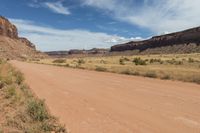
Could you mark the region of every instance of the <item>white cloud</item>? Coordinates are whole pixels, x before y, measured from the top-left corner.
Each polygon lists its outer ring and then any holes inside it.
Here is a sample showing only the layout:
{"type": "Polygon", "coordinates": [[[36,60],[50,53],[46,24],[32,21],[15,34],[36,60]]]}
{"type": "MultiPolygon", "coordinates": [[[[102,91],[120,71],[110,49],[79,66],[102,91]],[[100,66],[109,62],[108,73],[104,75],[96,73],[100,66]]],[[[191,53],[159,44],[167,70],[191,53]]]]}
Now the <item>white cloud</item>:
{"type": "Polygon", "coordinates": [[[102,48],[108,48],[113,45],[116,44],[127,42],[131,40],[134,40],[139,38],[128,38],[122,37],[115,35],[109,35],[105,33],[93,32],[85,30],[81,30],[77,29],[73,30],[64,30],[52,28],[51,27],[39,26],[35,23],[31,21],[24,20],[18,19],[10,19],[10,21],[16,25],[19,30],[20,34],[20,36],[22,36],[26,37],[35,44],[38,49],[43,51],[62,50],[77,49],[81,49],[102,48]]]}
{"type": "Polygon", "coordinates": [[[44,6],[48,8],[52,11],[59,14],[69,15],[70,13],[69,9],[66,7],[64,7],[61,1],[57,1],[59,2],[46,2],[45,1],[44,6]]]}
{"type": "Polygon", "coordinates": [[[200,0],[145,0],[141,0],[139,5],[136,1],[132,0],[120,1],[122,0],[82,0],[83,4],[89,6],[96,7],[105,10],[113,17],[119,20],[127,22],[142,27],[147,28],[156,33],[162,33],[165,31],[172,32],[185,29],[190,28],[197,26],[200,26],[200,16],[199,18],[200,10],[199,6],[200,4],[200,0]]]}

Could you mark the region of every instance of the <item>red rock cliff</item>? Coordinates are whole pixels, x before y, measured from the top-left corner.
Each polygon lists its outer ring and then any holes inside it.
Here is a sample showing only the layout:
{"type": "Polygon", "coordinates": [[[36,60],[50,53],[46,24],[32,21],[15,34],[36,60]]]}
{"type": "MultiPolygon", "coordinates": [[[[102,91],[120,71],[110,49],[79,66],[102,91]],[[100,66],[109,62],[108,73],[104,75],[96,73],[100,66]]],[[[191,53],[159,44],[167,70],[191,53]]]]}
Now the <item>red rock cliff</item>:
{"type": "Polygon", "coordinates": [[[10,23],[9,20],[1,16],[0,17],[0,35],[7,36],[11,38],[13,38],[17,39],[18,38],[18,34],[16,26],[10,23]]]}

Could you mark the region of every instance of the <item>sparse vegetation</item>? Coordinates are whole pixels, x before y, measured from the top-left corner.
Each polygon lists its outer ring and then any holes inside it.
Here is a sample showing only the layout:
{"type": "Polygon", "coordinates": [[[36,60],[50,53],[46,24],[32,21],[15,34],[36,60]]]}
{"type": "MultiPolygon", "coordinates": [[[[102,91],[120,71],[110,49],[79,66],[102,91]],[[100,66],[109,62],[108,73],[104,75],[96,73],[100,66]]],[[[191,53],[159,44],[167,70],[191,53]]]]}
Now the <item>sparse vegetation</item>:
{"type": "Polygon", "coordinates": [[[19,71],[14,71],[13,75],[14,75],[16,79],[15,80],[15,81],[19,86],[24,80],[23,74],[19,71]]]}
{"type": "Polygon", "coordinates": [[[108,70],[107,69],[103,67],[97,66],[95,70],[98,71],[104,72],[108,70]]]}
{"type": "Polygon", "coordinates": [[[119,61],[120,66],[121,65],[125,65],[125,60],[121,58],[119,61]]]}
{"type": "Polygon", "coordinates": [[[191,58],[190,59],[189,57],[188,62],[191,63],[195,62],[195,60],[191,58]]]}
{"type": "Polygon", "coordinates": [[[85,63],[84,59],[78,59],[78,64],[80,65],[85,63]]]}
{"type": "Polygon", "coordinates": [[[165,75],[161,77],[161,79],[166,80],[170,79],[170,76],[169,75],[165,75]]]}
{"type": "Polygon", "coordinates": [[[163,61],[160,59],[150,59],[150,63],[158,63],[163,64],[163,61]]]}
{"type": "Polygon", "coordinates": [[[64,59],[57,59],[52,61],[54,62],[52,63],[65,63],[67,61],[64,59]]]}
{"type": "Polygon", "coordinates": [[[147,65],[146,61],[141,59],[140,57],[137,57],[133,59],[133,61],[135,64],[136,65],[147,65]]]}
{"type": "Polygon", "coordinates": [[[43,121],[49,119],[49,115],[45,107],[44,102],[45,101],[40,100],[36,100],[33,98],[29,100],[27,104],[27,112],[32,119],[36,121],[43,121]]]}
{"type": "MultiPolygon", "coordinates": [[[[166,55],[168,54],[156,55],[145,55],[123,56],[118,56],[96,57],[83,57],[84,62],[85,63],[80,66],[78,63],[80,58],[68,58],[65,63],[60,64],[60,66],[65,66],[75,68],[87,69],[91,70],[102,71],[125,74],[130,75],[134,75],[150,77],[163,79],[166,80],[177,80],[187,82],[194,82],[200,84],[200,71],[200,54],[196,53],[192,54],[172,54],[166,55]]],[[[44,59],[45,60],[41,60],[37,63],[51,64],[54,64],[51,59],[46,60],[44,59]]],[[[9,79],[8,77],[8,81],[9,83],[9,79]]]]}
{"type": "Polygon", "coordinates": [[[148,71],[147,74],[146,72],[144,76],[147,77],[152,78],[156,78],[157,77],[156,72],[152,71],[148,71]]]}
{"type": "Polygon", "coordinates": [[[10,65],[5,62],[0,64],[0,88],[1,86],[0,93],[0,117],[2,118],[0,121],[0,133],[2,132],[3,133],[5,129],[8,132],[14,132],[35,133],[48,133],[52,132],[59,133],[66,133],[65,127],[59,124],[57,120],[57,119],[50,115],[47,109],[43,100],[40,100],[34,97],[28,86],[23,82],[24,78],[22,73],[16,70],[10,65]]]}

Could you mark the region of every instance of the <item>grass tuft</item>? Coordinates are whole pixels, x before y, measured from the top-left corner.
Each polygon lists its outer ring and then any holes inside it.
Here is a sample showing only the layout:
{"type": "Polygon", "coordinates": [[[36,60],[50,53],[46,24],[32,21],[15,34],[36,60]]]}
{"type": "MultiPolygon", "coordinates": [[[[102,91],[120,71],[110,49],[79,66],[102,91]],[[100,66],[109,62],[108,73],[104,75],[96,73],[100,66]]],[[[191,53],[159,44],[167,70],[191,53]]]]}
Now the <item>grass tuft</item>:
{"type": "Polygon", "coordinates": [[[36,121],[43,121],[49,119],[49,115],[45,107],[44,101],[42,100],[37,100],[33,98],[33,99],[30,100],[27,104],[27,112],[31,118],[35,120],[36,121]]]}

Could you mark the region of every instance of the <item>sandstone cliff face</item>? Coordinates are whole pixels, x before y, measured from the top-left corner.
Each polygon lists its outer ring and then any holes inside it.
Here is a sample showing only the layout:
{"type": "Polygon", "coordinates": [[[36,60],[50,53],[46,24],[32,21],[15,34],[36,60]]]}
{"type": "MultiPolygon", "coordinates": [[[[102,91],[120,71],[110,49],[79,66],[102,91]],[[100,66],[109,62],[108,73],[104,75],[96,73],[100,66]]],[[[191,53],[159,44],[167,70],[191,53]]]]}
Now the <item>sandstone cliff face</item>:
{"type": "Polygon", "coordinates": [[[46,54],[36,51],[35,46],[35,45],[31,43],[28,39],[22,37],[18,37],[18,32],[16,26],[9,22],[9,20],[4,17],[0,16],[0,58],[18,59],[25,58],[35,58],[46,57],[46,54]]]}
{"type": "Polygon", "coordinates": [[[12,38],[17,39],[18,38],[18,34],[17,29],[15,26],[16,25],[11,24],[8,20],[9,19],[3,18],[5,17],[0,16],[0,35],[6,36],[12,38]]]}
{"type": "Polygon", "coordinates": [[[198,28],[195,28],[187,30],[180,32],[178,32],[170,34],[158,36],[153,37],[150,39],[142,41],[133,41],[125,44],[121,44],[117,45],[111,47],[111,51],[119,51],[134,50],[138,50],[142,51],[148,49],[160,47],[171,46],[175,45],[179,45],[184,44],[182,45],[193,43],[197,45],[200,45],[200,27],[196,27],[198,28]]]}
{"type": "Polygon", "coordinates": [[[36,49],[35,45],[28,40],[28,39],[21,37],[17,39],[22,42],[23,43],[24,43],[29,47],[34,48],[32,49],[36,49]]]}

